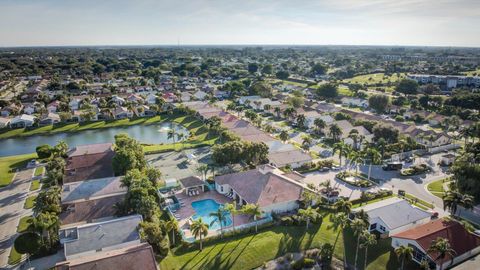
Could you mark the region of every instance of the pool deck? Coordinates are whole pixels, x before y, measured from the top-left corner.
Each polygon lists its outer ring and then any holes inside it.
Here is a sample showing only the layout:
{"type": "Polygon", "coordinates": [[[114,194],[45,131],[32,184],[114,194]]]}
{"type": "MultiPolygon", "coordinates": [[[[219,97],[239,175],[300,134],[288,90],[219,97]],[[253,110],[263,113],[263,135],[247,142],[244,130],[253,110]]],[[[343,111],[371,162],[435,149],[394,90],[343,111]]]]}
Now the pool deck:
{"type": "MultiPolygon", "coordinates": [[[[189,197],[185,192],[179,192],[175,194],[179,201],[186,204],[176,211],[175,215],[179,216],[179,226],[187,239],[193,236],[190,231],[188,221],[195,213],[195,211],[192,206],[192,202],[197,201],[208,199],[212,199],[220,204],[231,203],[233,200],[225,196],[220,194],[215,191],[208,191],[200,193],[199,195],[189,197]]],[[[236,214],[235,217],[235,226],[246,224],[252,222],[248,216],[243,214],[236,214]]],[[[220,234],[220,230],[209,230],[209,236],[220,234]]],[[[225,228],[232,227],[229,226],[225,228]]],[[[237,208],[240,209],[240,207],[237,208]]]]}

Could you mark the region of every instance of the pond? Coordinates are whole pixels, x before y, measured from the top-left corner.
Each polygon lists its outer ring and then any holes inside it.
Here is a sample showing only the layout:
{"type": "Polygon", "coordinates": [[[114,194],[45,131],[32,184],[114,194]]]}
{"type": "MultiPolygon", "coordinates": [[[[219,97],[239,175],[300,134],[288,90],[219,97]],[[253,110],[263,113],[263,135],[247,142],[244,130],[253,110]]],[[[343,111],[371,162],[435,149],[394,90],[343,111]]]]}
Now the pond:
{"type": "MultiPolygon", "coordinates": [[[[58,142],[62,140],[66,142],[71,148],[78,145],[99,143],[114,142],[114,135],[121,133],[126,133],[142,143],[149,144],[173,143],[172,139],[168,137],[168,131],[173,128],[177,134],[183,134],[184,138],[188,138],[189,134],[188,130],[181,125],[170,122],[162,122],[162,123],[147,125],[139,125],[99,129],[88,130],[72,133],[63,133],[12,138],[0,140],[0,156],[6,156],[33,153],[37,146],[44,144],[54,145],[58,142]]],[[[179,140],[175,138],[177,142],[179,140]]]]}

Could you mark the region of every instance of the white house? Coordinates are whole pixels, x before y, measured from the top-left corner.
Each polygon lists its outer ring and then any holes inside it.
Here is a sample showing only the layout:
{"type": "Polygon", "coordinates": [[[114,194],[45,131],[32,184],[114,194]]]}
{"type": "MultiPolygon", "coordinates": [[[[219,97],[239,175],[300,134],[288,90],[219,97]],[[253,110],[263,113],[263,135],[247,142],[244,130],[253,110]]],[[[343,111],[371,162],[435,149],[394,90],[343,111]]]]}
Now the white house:
{"type": "Polygon", "coordinates": [[[463,225],[456,221],[449,220],[438,219],[391,236],[393,249],[402,246],[412,247],[414,251],[412,258],[414,262],[420,263],[425,260],[429,263],[431,269],[446,269],[480,253],[480,237],[469,232],[463,225]],[[442,259],[436,252],[429,251],[432,242],[439,238],[447,239],[454,252],[453,256],[449,254],[442,259]]]}
{"type": "Polygon", "coordinates": [[[395,197],[367,205],[363,207],[357,208],[352,211],[351,219],[356,213],[362,210],[369,216],[369,231],[371,232],[376,231],[386,236],[404,231],[413,227],[429,222],[431,219],[431,214],[413,206],[405,200],[395,197]]]}
{"type": "Polygon", "coordinates": [[[120,97],[116,95],[113,95],[111,99],[111,101],[120,106],[124,104],[125,103],[125,99],[120,97]]]}
{"type": "Polygon", "coordinates": [[[30,104],[24,104],[23,113],[30,115],[34,113],[35,113],[35,108],[34,104],[28,103],[30,104]]]}
{"type": "Polygon", "coordinates": [[[147,103],[150,104],[156,104],[157,96],[155,94],[151,93],[149,93],[146,98],[147,103]]]}
{"type": "Polygon", "coordinates": [[[261,99],[261,97],[259,96],[243,96],[238,98],[238,102],[243,105],[250,104],[250,106],[252,105],[254,101],[261,99]]]}
{"type": "Polygon", "coordinates": [[[21,114],[23,115],[17,116],[10,121],[10,125],[12,128],[29,127],[33,126],[34,123],[36,118],[35,116],[25,114],[21,114]]]}
{"type": "Polygon", "coordinates": [[[80,106],[81,100],[79,99],[75,98],[73,99],[69,102],[69,106],[72,111],[80,109],[79,108],[79,104],[80,106]]]}
{"type": "Polygon", "coordinates": [[[8,118],[0,117],[0,128],[4,128],[9,126],[10,122],[10,119],[8,118]]]}
{"type": "Polygon", "coordinates": [[[315,119],[321,119],[326,123],[324,124],[329,125],[331,124],[335,121],[333,117],[327,114],[321,114],[316,111],[309,111],[304,114],[305,116],[306,121],[305,122],[305,126],[309,128],[314,128],[314,123],[315,119]]]}
{"type": "Polygon", "coordinates": [[[298,209],[299,205],[299,201],[302,197],[302,193],[305,187],[299,182],[290,177],[300,177],[300,175],[290,175],[286,174],[274,167],[269,165],[263,165],[255,169],[249,171],[223,175],[215,177],[215,187],[217,192],[234,199],[238,205],[253,204],[258,204],[265,215],[273,213],[279,213],[286,212],[298,209]]]}
{"type": "Polygon", "coordinates": [[[207,98],[208,94],[206,92],[199,90],[200,91],[196,91],[193,95],[194,98],[198,100],[203,100],[207,98]]]}
{"type": "Polygon", "coordinates": [[[350,106],[367,108],[368,106],[368,101],[364,99],[349,97],[345,97],[341,99],[342,105],[346,106],[350,106]]]}
{"type": "Polygon", "coordinates": [[[57,112],[57,110],[60,104],[60,101],[56,100],[54,101],[49,104],[48,103],[47,110],[48,112],[53,113],[57,112]]]}

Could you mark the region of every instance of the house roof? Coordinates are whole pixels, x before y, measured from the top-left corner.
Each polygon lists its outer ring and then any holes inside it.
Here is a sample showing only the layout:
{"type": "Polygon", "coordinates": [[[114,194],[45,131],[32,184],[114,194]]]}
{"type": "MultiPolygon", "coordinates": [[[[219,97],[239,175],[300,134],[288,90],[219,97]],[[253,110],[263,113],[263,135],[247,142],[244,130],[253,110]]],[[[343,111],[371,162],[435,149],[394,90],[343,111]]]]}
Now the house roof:
{"type": "Polygon", "coordinates": [[[312,160],[312,157],[308,154],[307,154],[300,150],[293,150],[289,151],[285,151],[272,153],[269,153],[269,158],[270,162],[275,164],[275,165],[279,167],[283,167],[289,164],[298,163],[308,162],[312,160]]]}
{"type": "Polygon", "coordinates": [[[92,154],[103,153],[112,151],[112,143],[98,143],[100,144],[95,144],[81,145],[74,147],[66,154],[70,157],[92,154]]]}
{"type": "Polygon", "coordinates": [[[103,222],[87,224],[73,228],[60,230],[60,239],[64,241],[64,251],[67,259],[86,252],[91,252],[100,251],[105,248],[109,248],[128,243],[136,244],[140,243],[140,236],[137,228],[142,219],[141,215],[132,215],[103,222]]]}
{"type": "MultiPolygon", "coordinates": [[[[96,220],[102,219],[115,216],[116,212],[115,204],[122,202],[125,198],[125,194],[121,194],[117,193],[116,195],[112,195],[105,197],[97,197],[89,199],[76,201],[72,202],[67,202],[68,207],[64,207],[64,210],[60,213],[59,217],[61,221],[62,227],[72,227],[68,224],[83,223],[90,223],[96,220]]],[[[65,206],[65,202],[61,203],[65,206]]]]}
{"type": "Polygon", "coordinates": [[[205,182],[202,180],[197,176],[191,176],[179,180],[183,187],[186,188],[192,187],[196,187],[200,186],[205,185],[205,182]]]}
{"type": "Polygon", "coordinates": [[[145,242],[141,244],[129,246],[124,248],[100,252],[90,256],[86,256],[57,264],[56,269],[59,270],[90,270],[94,269],[111,270],[128,270],[133,269],[156,270],[158,269],[153,250],[151,246],[145,242]]]}
{"type": "Polygon", "coordinates": [[[239,195],[249,203],[258,203],[262,208],[277,203],[299,200],[303,190],[303,186],[294,180],[280,174],[276,168],[268,165],[265,165],[249,171],[219,176],[215,177],[215,182],[221,185],[229,184],[239,195]]]}
{"type": "Polygon", "coordinates": [[[480,237],[470,233],[464,228],[462,224],[452,220],[448,220],[438,219],[439,220],[432,221],[423,225],[418,226],[406,231],[393,235],[392,237],[412,240],[417,242],[428,254],[432,259],[436,260],[437,264],[452,260],[451,256],[447,255],[443,262],[439,259],[437,259],[438,254],[434,252],[427,252],[433,240],[435,240],[440,237],[448,240],[452,249],[456,251],[456,256],[459,256],[479,246],[480,246],[480,237]]]}
{"type": "Polygon", "coordinates": [[[107,178],[103,178],[64,184],[62,190],[61,199],[62,203],[66,203],[71,202],[88,200],[100,197],[106,197],[126,193],[127,189],[121,186],[121,177],[109,177],[107,178]]]}
{"type": "Polygon", "coordinates": [[[63,183],[67,183],[91,179],[95,179],[108,177],[112,177],[114,173],[112,165],[112,159],[115,154],[112,148],[112,143],[106,144],[96,144],[79,146],[74,148],[67,153],[68,155],[66,167],[66,176],[63,183]]]}
{"type": "Polygon", "coordinates": [[[357,209],[359,210],[362,209],[369,215],[370,220],[377,218],[381,219],[388,227],[390,231],[391,230],[428,218],[432,215],[431,214],[418,208],[412,206],[405,200],[398,198],[392,198],[368,205],[357,209]]]}

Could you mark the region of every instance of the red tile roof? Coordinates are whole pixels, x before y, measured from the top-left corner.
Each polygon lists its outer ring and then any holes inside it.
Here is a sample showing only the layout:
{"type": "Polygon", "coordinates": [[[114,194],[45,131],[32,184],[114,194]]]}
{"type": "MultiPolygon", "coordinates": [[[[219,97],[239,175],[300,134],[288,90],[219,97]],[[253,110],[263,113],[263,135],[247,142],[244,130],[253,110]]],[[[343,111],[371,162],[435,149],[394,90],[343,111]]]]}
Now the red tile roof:
{"type": "Polygon", "coordinates": [[[116,214],[115,204],[123,201],[125,197],[125,194],[121,194],[119,195],[113,196],[90,200],[72,203],[72,204],[63,205],[64,211],[59,215],[62,225],[84,222],[85,223],[89,223],[102,218],[112,217],[116,214]]]}
{"type": "Polygon", "coordinates": [[[96,144],[77,147],[68,152],[68,155],[66,167],[66,176],[63,183],[67,183],[92,179],[110,177],[114,175],[112,164],[112,160],[115,153],[112,148],[112,143],[107,144],[96,144]]]}
{"type": "MultiPolygon", "coordinates": [[[[448,239],[452,249],[456,251],[456,256],[463,254],[479,246],[480,246],[480,237],[470,233],[463,227],[463,225],[455,221],[450,221],[439,219],[394,235],[392,237],[414,240],[426,251],[428,250],[432,242],[433,241],[440,237],[443,238],[448,239]]],[[[432,259],[436,260],[439,254],[432,252],[428,252],[428,254],[432,259]]],[[[448,256],[444,259],[444,262],[450,261],[452,257],[448,256]]],[[[440,258],[436,263],[441,263],[440,258]]]]}

